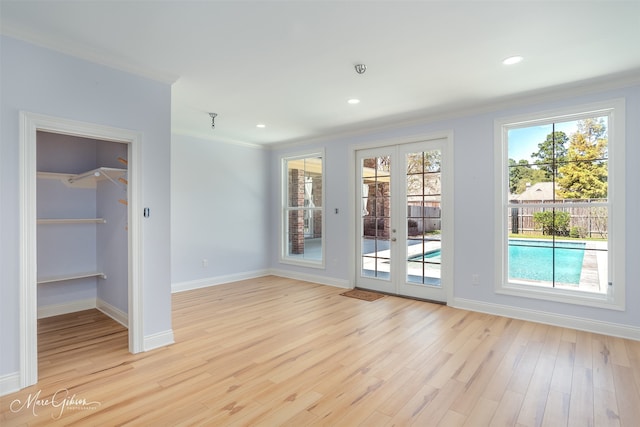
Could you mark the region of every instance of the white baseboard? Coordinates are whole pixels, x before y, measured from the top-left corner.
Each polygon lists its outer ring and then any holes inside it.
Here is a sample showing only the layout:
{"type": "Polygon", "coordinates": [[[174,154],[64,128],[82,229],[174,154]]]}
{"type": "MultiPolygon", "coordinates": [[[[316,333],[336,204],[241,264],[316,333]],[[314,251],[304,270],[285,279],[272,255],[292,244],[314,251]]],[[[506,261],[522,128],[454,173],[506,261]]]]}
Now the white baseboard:
{"type": "Polygon", "coordinates": [[[87,299],[83,300],[73,301],[66,303],[38,307],[38,319],[92,309],[97,309],[124,326],[127,327],[128,323],[128,315],[115,307],[100,299],[87,299]]]}
{"type": "Polygon", "coordinates": [[[296,272],[287,270],[275,269],[270,269],[267,273],[276,276],[294,279],[341,288],[345,289],[349,289],[353,287],[349,280],[340,279],[305,273],[296,272]]]}
{"type": "Polygon", "coordinates": [[[56,304],[38,307],[38,311],[37,315],[38,319],[59,315],[71,313],[96,308],[96,298],[80,300],[61,304],[56,304]]]}
{"type": "Polygon", "coordinates": [[[266,276],[266,275],[270,274],[268,270],[256,270],[258,271],[253,271],[229,275],[219,276],[189,281],[173,283],[171,286],[172,293],[180,292],[228,283],[234,282],[266,276]]]}
{"type": "Polygon", "coordinates": [[[96,299],[96,308],[103,313],[122,325],[126,328],[128,328],[128,314],[124,312],[112,305],[100,299],[96,299]]]}
{"type": "Polygon", "coordinates": [[[640,328],[624,325],[571,316],[557,314],[534,310],[477,301],[460,298],[454,298],[453,302],[447,303],[451,307],[491,314],[556,326],[570,328],[595,333],[629,339],[640,340],[640,328]]]}
{"type": "Polygon", "coordinates": [[[339,279],[306,273],[302,273],[278,269],[267,269],[229,275],[213,277],[189,281],[173,283],[171,287],[172,293],[176,293],[191,290],[213,286],[272,275],[331,286],[347,289],[353,288],[348,280],[339,279]]]}
{"type": "Polygon", "coordinates": [[[20,390],[20,372],[14,372],[16,373],[7,374],[0,376],[0,397],[20,390]]]}
{"type": "Polygon", "coordinates": [[[150,335],[144,337],[143,351],[149,351],[158,348],[162,347],[167,346],[174,343],[174,337],[172,329],[169,330],[150,335]]]}

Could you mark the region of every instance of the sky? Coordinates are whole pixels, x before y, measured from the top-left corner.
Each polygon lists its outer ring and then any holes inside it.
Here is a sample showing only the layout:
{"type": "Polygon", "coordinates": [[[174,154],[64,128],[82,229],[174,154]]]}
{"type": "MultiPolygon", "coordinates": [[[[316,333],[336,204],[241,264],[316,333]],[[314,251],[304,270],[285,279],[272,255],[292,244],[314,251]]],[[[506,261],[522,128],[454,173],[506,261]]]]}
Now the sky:
{"type": "MultiPolygon", "coordinates": [[[[508,132],[508,158],[514,159],[517,163],[520,160],[526,160],[532,163],[531,154],[538,151],[538,144],[546,140],[547,135],[552,132],[553,126],[550,122],[550,124],[538,125],[527,127],[510,129],[508,132]]],[[[555,131],[564,131],[568,138],[577,130],[577,120],[567,122],[555,123],[555,131]]]]}

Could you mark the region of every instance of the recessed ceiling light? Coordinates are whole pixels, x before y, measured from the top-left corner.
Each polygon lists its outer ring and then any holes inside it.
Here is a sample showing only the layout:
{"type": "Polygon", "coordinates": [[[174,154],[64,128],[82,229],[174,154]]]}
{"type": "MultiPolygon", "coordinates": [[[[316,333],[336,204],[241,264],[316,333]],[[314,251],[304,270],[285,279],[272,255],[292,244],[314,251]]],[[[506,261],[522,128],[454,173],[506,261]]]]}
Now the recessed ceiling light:
{"type": "Polygon", "coordinates": [[[502,61],[504,65],[512,65],[516,64],[520,62],[524,59],[522,56],[512,56],[507,58],[502,61]]]}
{"type": "Polygon", "coordinates": [[[259,123],[261,124],[257,124],[256,127],[259,128],[265,128],[266,126],[265,124],[259,123]]]}
{"type": "Polygon", "coordinates": [[[358,99],[352,98],[347,101],[348,103],[354,105],[360,103],[360,100],[358,99]]]}

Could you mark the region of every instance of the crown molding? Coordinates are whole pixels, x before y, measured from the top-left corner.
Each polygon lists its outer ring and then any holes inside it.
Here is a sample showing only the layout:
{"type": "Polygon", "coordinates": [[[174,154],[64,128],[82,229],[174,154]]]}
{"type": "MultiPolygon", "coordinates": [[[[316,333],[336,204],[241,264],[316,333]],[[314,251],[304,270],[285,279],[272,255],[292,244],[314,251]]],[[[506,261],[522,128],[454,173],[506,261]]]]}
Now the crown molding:
{"type": "Polygon", "coordinates": [[[201,133],[183,129],[172,128],[171,133],[173,135],[178,135],[185,136],[207,141],[232,145],[241,146],[260,149],[264,149],[269,148],[267,144],[250,143],[225,137],[211,136],[201,133]]]}
{"type": "Polygon", "coordinates": [[[86,46],[82,46],[75,41],[71,40],[64,42],[47,37],[35,31],[31,31],[11,23],[4,23],[0,29],[0,34],[60,53],[135,75],[171,85],[177,81],[180,76],[173,74],[151,69],[138,64],[131,63],[124,58],[119,58],[114,55],[110,55],[103,52],[94,52],[86,46]]]}
{"type": "Polygon", "coordinates": [[[410,113],[412,117],[400,116],[385,119],[383,123],[378,119],[355,123],[333,131],[324,135],[305,138],[300,138],[269,144],[267,148],[273,150],[286,149],[306,145],[324,143],[339,139],[356,138],[379,133],[426,125],[449,120],[501,111],[511,108],[524,107],[545,102],[550,102],[633,86],[640,84],[640,70],[634,70],[630,72],[578,81],[563,85],[534,90],[470,105],[455,105],[438,107],[410,113]]]}

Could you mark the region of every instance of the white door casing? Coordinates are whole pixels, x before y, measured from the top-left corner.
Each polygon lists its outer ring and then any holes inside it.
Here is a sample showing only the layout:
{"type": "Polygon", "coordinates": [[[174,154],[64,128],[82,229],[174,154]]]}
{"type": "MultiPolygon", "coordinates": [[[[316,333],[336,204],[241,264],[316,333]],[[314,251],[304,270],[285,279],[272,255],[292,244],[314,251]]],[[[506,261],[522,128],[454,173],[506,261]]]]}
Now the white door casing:
{"type": "Polygon", "coordinates": [[[20,112],[19,182],[20,190],[19,208],[20,212],[20,237],[19,260],[20,294],[19,322],[20,332],[20,387],[23,388],[36,383],[38,378],[37,329],[37,283],[36,202],[36,174],[37,131],[41,131],[128,144],[129,177],[128,194],[128,251],[129,255],[128,288],[128,309],[129,351],[135,353],[143,351],[142,274],[142,227],[140,211],[142,182],[141,164],[142,136],[139,132],[100,125],[64,119],[27,112],[20,112]]]}
{"type": "Polygon", "coordinates": [[[450,301],[453,294],[453,199],[452,134],[444,134],[410,140],[382,142],[365,147],[354,147],[352,152],[353,166],[353,180],[351,185],[354,203],[352,214],[354,227],[352,242],[354,260],[352,274],[354,286],[389,293],[443,302],[450,301]],[[409,158],[420,153],[439,153],[440,172],[436,199],[440,199],[440,218],[434,220],[441,222],[441,239],[437,236],[415,237],[415,229],[411,230],[408,223],[418,222],[420,234],[424,231],[426,218],[410,218],[429,214],[409,212],[410,201],[421,200],[425,203],[430,197],[413,197],[407,181],[414,178],[408,174],[409,158]],[[441,255],[440,264],[435,263],[422,254],[439,250],[435,256],[441,255]],[[377,182],[377,192],[369,191],[367,183],[377,182]],[[377,171],[372,170],[373,158],[378,164],[377,171]],[[372,203],[367,197],[377,197],[377,204],[372,203]],[[371,210],[376,210],[375,215],[366,211],[367,207],[371,210]],[[367,159],[368,167],[364,167],[362,159],[367,159]],[[417,256],[420,261],[410,261],[417,256]],[[390,165],[384,164],[389,160],[390,165]]]}

